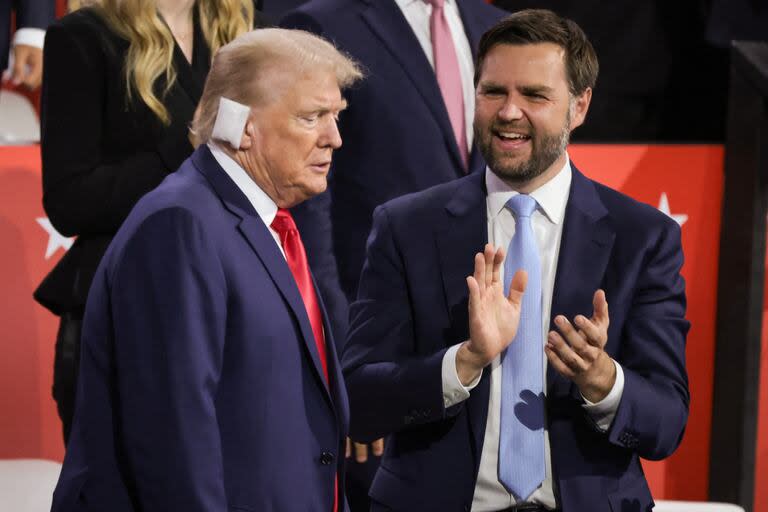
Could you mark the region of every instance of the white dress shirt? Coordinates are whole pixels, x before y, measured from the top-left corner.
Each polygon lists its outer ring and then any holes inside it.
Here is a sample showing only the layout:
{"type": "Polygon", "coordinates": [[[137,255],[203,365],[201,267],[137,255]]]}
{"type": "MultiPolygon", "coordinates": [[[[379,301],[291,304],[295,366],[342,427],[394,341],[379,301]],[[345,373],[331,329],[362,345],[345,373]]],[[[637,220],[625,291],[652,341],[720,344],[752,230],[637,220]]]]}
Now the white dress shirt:
{"type": "MultiPolygon", "coordinates": [[[[537,201],[537,207],[530,220],[538,244],[541,266],[542,288],[542,344],[545,344],[550,325],[552,298],[565,213],[572,177],[571,165],[567,160],[565,166],[555,177],[530,194],[537,201]]],[[[498,480],[498,459],[500,428],[500,403],[502,374],[501,357],[497,356],[490,365],[490,392],[488,414],[479,470],[472,505],[472,512],[498,511],[507,508],[516,503],[515,499],[498,480]]],[[[505,207],[507,201],[517,193],[492,172],[486,168],[487,206],[487,226],[489,243],[497,247],[507,248],[515,232],[515,220],[511,211],[505,207]]],[[[479,382],[479,378],[465,388],[461,383],[456,372],[455,358],[460,344],[450,348],[443,358],[442,375],[445,407],[449,407],[469,398],[470,392],[479,382]]],[[[607,430],[612,422],[623,393],[624,378],[621,366],[615,363],[617,371],[616,381],[611,391],[602,401],[593,404],[585,399],[583,406],[601,429],[607,430]]],[[[545,478],[541,486],[525,501],[537,503],[551,509],[556,508],[553,486],[548,432],[545,427],[545,478]]],[[[545,355],[542,362],[546,381],[547,360],[545,355]]],[[[584,316],[590,316],[592,311],[583,311],[584,316]]],[[[502,281],[504,270],[503,266],[501,270],[502,281]]],[[[547,389],[545,381],[543,390],[547,389]]]]}
{"type": "Polygon", "coordinates": [[[275,203],[256,183],[239,164],[228,155],[214,142],[208,142],[208,146],[214,158],[236,185],[244,194],[252,205],[261,219],[268,228],[280,251],[285,256],[278,233],[272,229],[271,225],[277,213],[278,208],[275,203]]]}
{"type": "MultiPolygon", "coordinates": [[[[475,104],[474,77],[474,62],[470,46],[458,9],[456,0],[445,0],[444,11],[456,52],[461,77],[464,106],[466,134],[469,153],[472,146],[473,138],[473,124],[475,104]]],[[[430,18],[432,11],[432,6],[423,0],[395,0],[419,42],[431,66],[434,71],[434,58],[431,39],[430,24],[430,18]]]]}
{"type": "Polygon", "coordinates": [[[42,49],[44,45],[45,31],[44,29],[34,28],[20,28],[15,31],[12,43],[12,46],[21,45],[27,45],[42,49]]]}

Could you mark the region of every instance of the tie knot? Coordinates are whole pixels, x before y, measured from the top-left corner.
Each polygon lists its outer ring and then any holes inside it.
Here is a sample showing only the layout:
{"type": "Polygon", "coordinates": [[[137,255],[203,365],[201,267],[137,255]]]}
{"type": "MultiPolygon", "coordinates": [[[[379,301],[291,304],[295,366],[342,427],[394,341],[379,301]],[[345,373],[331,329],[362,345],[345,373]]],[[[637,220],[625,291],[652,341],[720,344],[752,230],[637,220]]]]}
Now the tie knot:
{"type": "Polygon", "coordinates": [[[535,199],[529,195],[523,194],[517,194],[508,200],[506,204],[514,213],[517,218],[530,217],[535,210],[537,205],[537,203],[535,199]]]}
{"type": "Polygon", "coordinates": [[[430,5],[435,9],[442,9],[444,5],[445,0],[422,0],[426,3],[430,5]]]}
{"type": "Polygon", "coordinates": [[[272,220],[271,227],[280,235],[297,230],[295,223],[289,211],[283,208],[279,208],[273,221],[272,220]]]}

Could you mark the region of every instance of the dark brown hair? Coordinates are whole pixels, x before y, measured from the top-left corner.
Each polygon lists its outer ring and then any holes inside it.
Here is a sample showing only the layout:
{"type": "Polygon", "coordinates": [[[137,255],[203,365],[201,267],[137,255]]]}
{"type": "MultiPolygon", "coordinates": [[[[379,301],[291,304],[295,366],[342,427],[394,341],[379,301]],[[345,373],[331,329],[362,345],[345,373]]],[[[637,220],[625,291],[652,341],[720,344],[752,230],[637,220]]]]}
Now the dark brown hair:
{"type": "Polygon", "coordinates": [[[593,47],[580,27],[573,21],[563,18],[550,10],[540,9],[526,9],[514,13],[503,19],[485,33],[479,42],[478,59],[475,74],[475,84],[479,79],[485,58],[491,49],[499,44],[524,45],[542,43],[554,43],[565,50],[565,63],[570,92],[574,95],[580,95],[588,88],[594,88],[598,73],[598,59],[593,47]]]}

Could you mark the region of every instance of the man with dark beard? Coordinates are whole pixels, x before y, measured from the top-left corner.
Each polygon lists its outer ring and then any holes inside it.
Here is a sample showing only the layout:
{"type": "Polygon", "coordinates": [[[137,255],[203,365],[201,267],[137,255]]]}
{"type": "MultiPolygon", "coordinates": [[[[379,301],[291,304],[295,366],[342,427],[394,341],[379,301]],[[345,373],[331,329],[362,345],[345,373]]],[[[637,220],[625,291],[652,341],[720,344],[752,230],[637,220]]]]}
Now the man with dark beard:
{"type": "Polygon", "coordinates": [[[680,272],[683,260],[679,226],[660,212],[586,178],[571,163],[566,152],[570,131],[584,123],[597,75],[597,55],[576,23],[544,10],[525,10],[506,18],[485,34],[480,43],[476,76],[475,137],[489,166],[486,171],[389,202],[376,209],[357,301],[351,306],[350,333],[342,362],[351,403],[351,437],[365,441],[387,436],[386,451],[372,487],[373,510],[424,511],[583,511],[650,510],[654,505],[638,459],[664,459],[679,445],[687,419],[689,398],[685,361],[685,287],[680,272]]]}

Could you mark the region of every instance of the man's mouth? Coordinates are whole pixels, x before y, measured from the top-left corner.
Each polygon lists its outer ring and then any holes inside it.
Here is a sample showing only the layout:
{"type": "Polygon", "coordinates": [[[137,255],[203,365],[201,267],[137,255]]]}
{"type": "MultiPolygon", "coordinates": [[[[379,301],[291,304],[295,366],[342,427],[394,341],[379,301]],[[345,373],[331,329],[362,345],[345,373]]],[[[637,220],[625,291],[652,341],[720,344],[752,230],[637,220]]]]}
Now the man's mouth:
{"type": "Polygon", "coordinates": [[[494,130],[494,134],[499,138],[506,141],[526,141],[531,139],[530,135],[524,133],[513,131],[508,131],[494,130]]]}
{"type": "Polygon", "coordinates": [[[531,140],[531,135],[519,131],[509,130],[500,130],[496,129],[492,131],[497,148],[503,151],[514,151],[522,148],[528,146],[531,140]]]}
{"type": "Polygon", "coordinates": [[[322,162],[316,162],[309,165],[317,170],[328,170],[330,166],[331,162],[330,160],[322,162]]]}

